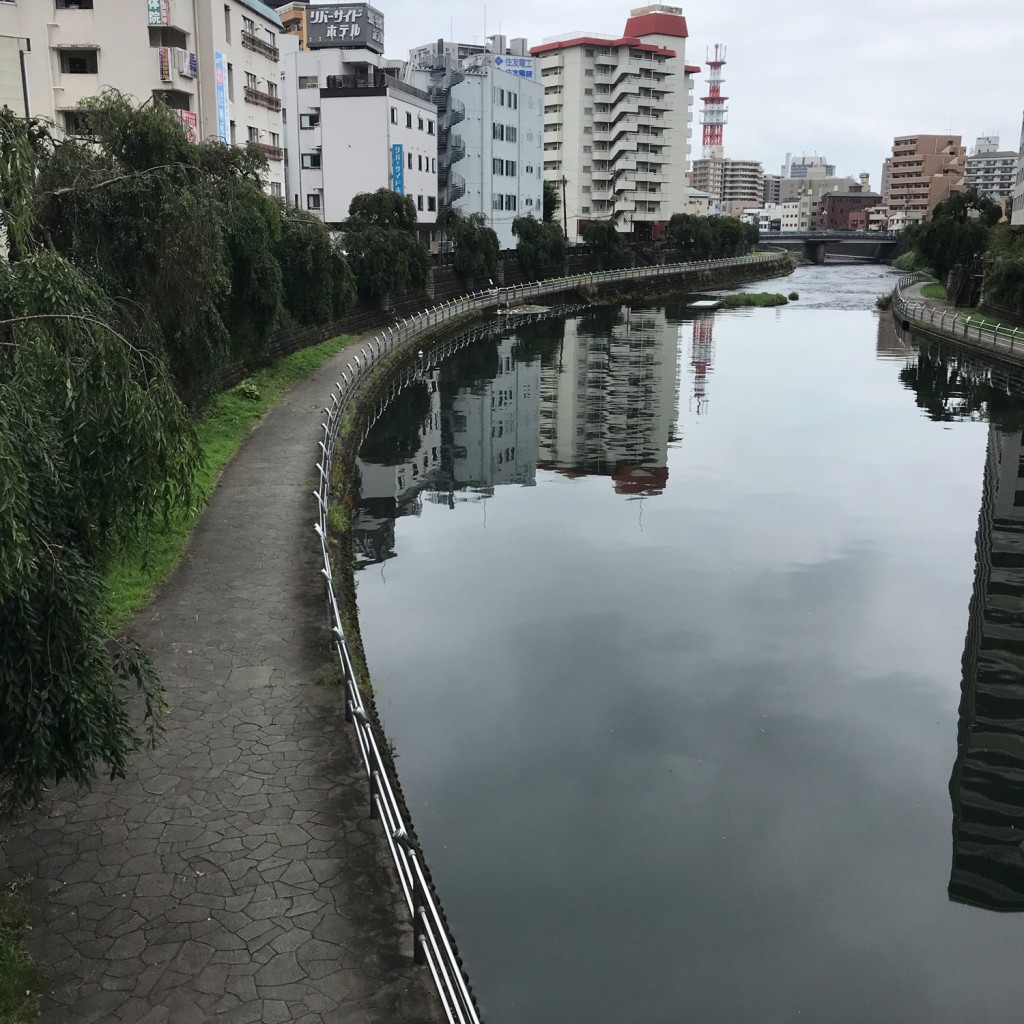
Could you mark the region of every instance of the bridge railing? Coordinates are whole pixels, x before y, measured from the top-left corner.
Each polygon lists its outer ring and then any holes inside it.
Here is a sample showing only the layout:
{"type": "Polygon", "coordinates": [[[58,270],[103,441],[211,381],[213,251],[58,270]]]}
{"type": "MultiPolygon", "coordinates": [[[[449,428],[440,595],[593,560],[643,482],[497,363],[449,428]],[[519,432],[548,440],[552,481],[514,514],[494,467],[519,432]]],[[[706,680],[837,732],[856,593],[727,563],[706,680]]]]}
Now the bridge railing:
{"type": "Polygon", "coordinates": [[[322,434],[317,451],[318,483],[314,493],[319,512],[313,529],[317,533],[332,643],[344,681],[347,719],[351,723],[370,786],[371,814],[380,819],[414,929],[415,960],[428,966],[450,1024],[479,1024],[479,1016],[467,981],[457,958],[442,915],[396,795],[398,789],[374,729],[372,716],[363,699],[343,626],[330,556],[330,514],[332,465],[343,422],[359,387],[385,358],[433,328],[481,310],[515,306],[530,299],[589,286],[670,277],[696,271],[786,262],[785,253],[757,253],[742,257],[580,274],[481,291],[441,303],[382,331],[360,346],[342,369],[323,411],[322,434]]]}
{"type": "Polygon", "coordinates": [[[1024,330],[994,323],[979,314],[965,314],[935,307],[921,300],[908,299],[903,293],[904,289],[932,279],[928,274],[914,273],[899,278],[893,294],[892,307],[893,315],[901,324],[912,327],[927,328],[951,339],[1014,355],[1018,358],[1024,358],[1024,330]]]}

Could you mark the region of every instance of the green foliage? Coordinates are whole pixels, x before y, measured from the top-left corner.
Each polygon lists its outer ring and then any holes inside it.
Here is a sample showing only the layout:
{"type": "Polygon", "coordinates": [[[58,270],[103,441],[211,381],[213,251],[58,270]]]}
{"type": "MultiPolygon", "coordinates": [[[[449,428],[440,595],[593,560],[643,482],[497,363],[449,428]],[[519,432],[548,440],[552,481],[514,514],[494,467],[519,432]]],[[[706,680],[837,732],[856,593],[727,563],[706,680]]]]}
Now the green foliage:
{"type": "Polygon", "coordinates": [[[886,293],[881,294],[876,297],[875,304],[876,308],[883,311],[891,309],[892,300],[895,292],[891,291],[886,293]]]}
{"type": "Polygon", "coordinates": [[[710,216],[706,217],[677,213],[670,218],[666,231],[666,240],[689,259],[710,259],[742,254],[757,242],[759,236],[757,226],[747,225],[735,218],[724,216],[710,216]]]}
{"type": "Polygon", "coordinates": [[[948,296],[945,286],[937,282],[933,282],[922,285],[921,292],[922,297],[929,299],[947,300],[948,296]]]}
{"type": "Polygon", "coordinates": [[[788,301],[785,295],[777,293],[759,292],[760,293],[740,292],[724,296],[722,301],[725,308],[764,307],[771,307],[785,305],[788,301]]]}
{"type": "Polygon", "coordinates": [[[791,301],[795,301],[799,300],[799,295],[797,291],[793,291],[788,294],[787,298],[791,301]]]}
{"type": "Polygon", "coordinates": [[[553,222],[538,221],[532,216],[515,218],[511,228],[517,239],[517,255],[521,267],[526,274],[536,278],[561,272],[564,262],[566,244],[564,235],[560,226],[553,222]]]}
{"type": "Polygon", "coordinates": [[[989,231],[1001,215],[1000,206],[973,191],[954,194],[936,206],[931,219],[923,227],[917,245],[922,257],[932,267],[938,279],[943,280],[955,265],[967,265],[979,259],[987,250],[989,231]]]}
{"type": "Polygon", "coordinates": [[[916,249],[911,249],[898,256],[894,263],[894,267],[898,270],[908,273],[919,272],[931,272],[920,252],[916,249]]]}
{"type": "Polygon", "coordinates": [[[298,323],[306,325],[328,322],[340,318],[355,299],[355,281],[341,247],[333,243],[325,225],[314,215],[302,210],[287,209],[282,216],[281,235],[276,245],[275,254],[282,272],[285,308],[298,323]]]}
{"type": "Polygon", "coordinates": [[[26,954],[21,941],[29,928],[28,912],[18,893],[19,883],[13,883],[0,890],[0,1024],[30,1024],[39,1018],[38,996],[45,981],[42,969],[26,954]]]}
{"type": "Polygon", "coordinates": [[[581,232],[582,242],[589,247],[597,257],[602,267],[608,262],[621,260],[625,252],[622,236],[617,229],[612,219],[590,221],[585,224],[581,232]]]}
{"type": "Polygon", "coordinates": [[[543,210],[542,219],[546,222],[551,222],[555,220],[556,216],[561,208],[561,194],[559,182],[551,180],[545,180],[543,183],[543,210]]]}
{"type": "Polygon", "coordinates": [[[412,199],[382,188],[373,193],[362,193],[355,196],[350,204],[349,217],[344,226],[344,246],[360,295],[372,301],[383,302],[390,294],[423,288],[430,276],[430,254],[415,234],[416,209],[412,199]]]}
{"type": "Polygon", "coordinates": [[[493,277],[497,272],[500,250],[499,242],[496,233],[488,227],[484,215],[478,212],[465,217],[450,205],[442,211],[438,218],[438,226],[453,242],[453,267],[464,280],[486,276],[493,277]]]}
{"type": "Polygon", "coordinates": [[[1001,223],[991,231],[984,283],[985,297],[998,303],[1018,309],[1024,309],[1024,232],[1001,223]]]}

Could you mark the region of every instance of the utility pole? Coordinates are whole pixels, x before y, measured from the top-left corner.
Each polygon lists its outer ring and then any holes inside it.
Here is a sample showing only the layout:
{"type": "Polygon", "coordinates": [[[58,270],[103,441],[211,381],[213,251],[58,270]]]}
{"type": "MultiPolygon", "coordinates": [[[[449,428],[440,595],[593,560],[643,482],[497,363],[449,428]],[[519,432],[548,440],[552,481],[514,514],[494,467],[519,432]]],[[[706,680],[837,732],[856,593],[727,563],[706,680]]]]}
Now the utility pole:
{"type": "Polygon", "coordinates": [[[566,188],[567,184],[567,179],[564,173],[561,180],[562,190],[563,227],[563,230],[566,240],[568,240],[567,224],[566,188]]]}

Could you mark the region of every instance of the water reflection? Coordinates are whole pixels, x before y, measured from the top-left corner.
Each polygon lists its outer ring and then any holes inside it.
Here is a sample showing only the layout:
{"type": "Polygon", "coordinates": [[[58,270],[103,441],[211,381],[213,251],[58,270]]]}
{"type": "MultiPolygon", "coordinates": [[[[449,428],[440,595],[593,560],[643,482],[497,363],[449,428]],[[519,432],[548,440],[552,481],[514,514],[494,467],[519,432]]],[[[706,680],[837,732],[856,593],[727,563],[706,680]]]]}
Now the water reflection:
{"type": "MultiPolygon", "coordinates": [[[[944,421],[987,419],[990,423],[976,541],[975,575],[963,657],[956,759],[950,780],[953,849],[948,894],[952,901],[994,911],[1024,911],[1024,435],[1021,418],[1024,381],[1014,375],[986,367],[940,346],[923,344],[899,375],[930,419],[944,421]]],[[[885,353],[895,352],[896,345],[886,344],[885,353]]],[[[892,318],[884,317],[892,332],[892,318]]]]}

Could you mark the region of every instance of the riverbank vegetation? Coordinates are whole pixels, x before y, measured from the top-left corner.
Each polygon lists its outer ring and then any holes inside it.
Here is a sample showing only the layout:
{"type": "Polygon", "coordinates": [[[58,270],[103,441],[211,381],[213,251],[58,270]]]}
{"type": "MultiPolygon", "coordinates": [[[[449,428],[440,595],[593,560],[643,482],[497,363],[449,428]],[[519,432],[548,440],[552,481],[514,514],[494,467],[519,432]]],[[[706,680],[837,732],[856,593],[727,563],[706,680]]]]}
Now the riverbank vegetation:
{"type": "Polygon", "coordinates": [[[724,308],[765,307],[772,307],[786,305],[789,301],[785,295],[778,293],[761,292],[757,293],[745,292],[738,292],[721,297],[724,308]]]}
{"type": "Polygon", "coordinates": [[[296,374],[327,352],[304,354],[272,381],[258,376],[245,387],[218,399],[218,384],[227,368],[266,366],[271,342],[282,327],[321,323],[341,315],[354,298],[356,284],[345,253],[316,218],[286,208],[264,192],[265,163],[259,154],[212,141],[189,143],[177,114],[159,104],[137,107],[116,93],[85,103],[86,137],[56,138],[45,124],[0,111],[0,607],[6,639],[0,650],[0,800],[8,810],[34,803],[56,781],[88,783],[101,765],[113,776],[122,775],[131,753],[159,736],[164,703],[158,679],[144,651],[108,630],[167,567],[240,435],[296,374]],[[136,728],[126,702],[126,684],[141,695],[143,729],[136,728]],[[109,592],[120,567],[141,564],[157,574],[141,584],[134,569],[109,592]]]}
{"type": "Polygon", "coordinates": [[[679,251],[686,260],[720,258],[744,254],[760,239],[757,226],[746,224],[733,217],[723,216],[698,216],[676,212],[669,220],[665,235],[665,243],[679,251]]]}
{"type": "Polygon", "coordinates": [[[921,289],[922,298],[933,299],[947,301],[947,291],[944,285],[937,282],[931,282],[923,285],[921,289]]]}

